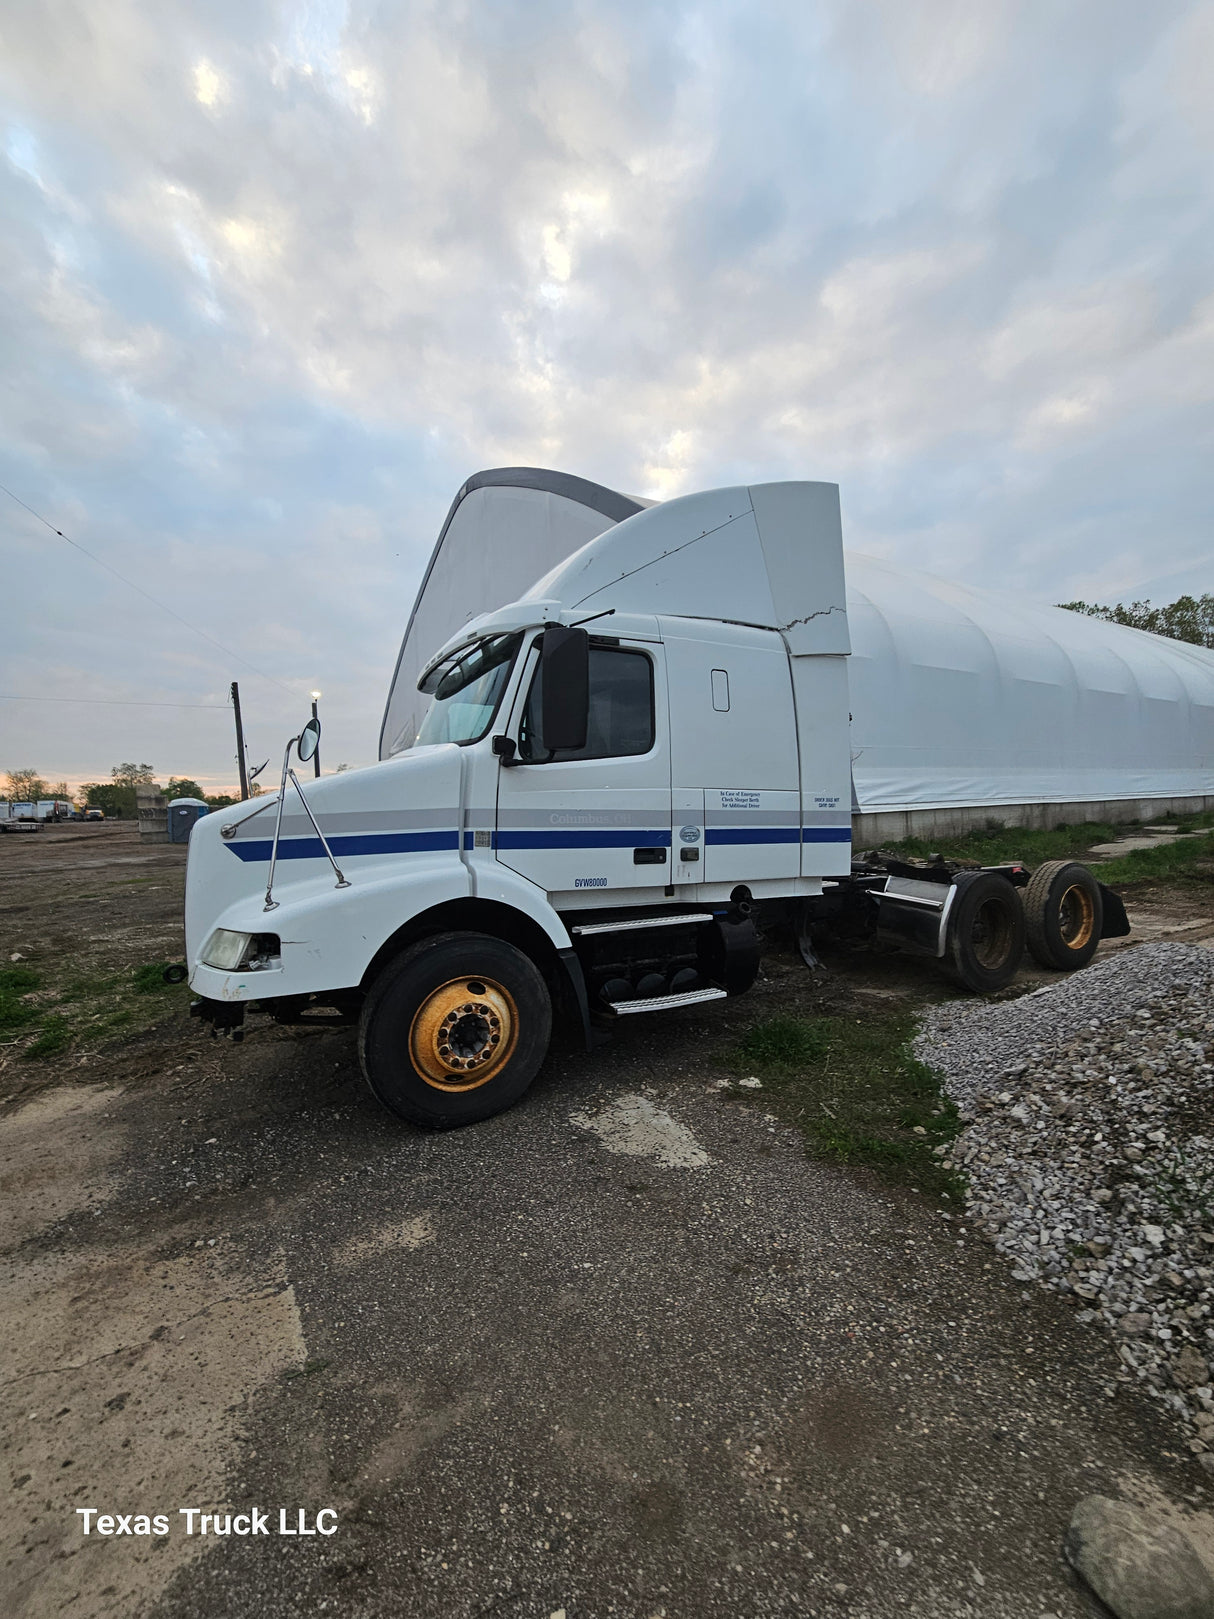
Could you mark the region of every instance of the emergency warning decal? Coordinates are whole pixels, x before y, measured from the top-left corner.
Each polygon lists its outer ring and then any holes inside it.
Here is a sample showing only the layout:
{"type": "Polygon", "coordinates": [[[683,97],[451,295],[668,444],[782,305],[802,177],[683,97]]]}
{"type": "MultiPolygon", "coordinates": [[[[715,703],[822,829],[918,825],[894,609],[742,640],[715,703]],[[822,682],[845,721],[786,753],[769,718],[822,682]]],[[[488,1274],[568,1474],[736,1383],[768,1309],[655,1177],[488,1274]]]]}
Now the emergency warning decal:
{"type": "Polygon", "coordinates": [[[794,792],[739,789],[712,789],[706,791],[707,819],[705,842],[709,845],[844,843],[851,841],[850,819],[827,799],[815,799],[815,809],[802,811],[794,792]]]}

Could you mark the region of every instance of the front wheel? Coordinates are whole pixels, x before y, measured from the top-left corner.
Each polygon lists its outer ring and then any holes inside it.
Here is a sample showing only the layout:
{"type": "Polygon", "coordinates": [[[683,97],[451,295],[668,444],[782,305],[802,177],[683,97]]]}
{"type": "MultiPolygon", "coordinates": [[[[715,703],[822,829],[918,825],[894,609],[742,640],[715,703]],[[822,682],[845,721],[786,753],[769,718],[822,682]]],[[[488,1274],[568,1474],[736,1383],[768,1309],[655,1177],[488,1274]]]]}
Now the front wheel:
{"type": "Polygon", "coordinates": [[[948,957],[953,977],[975,993],[991,994],[1010,984],[1022,958],[1025,941],[1025,918],[1019,895],[1010,882],[998,874],[983,872],[959,881],[948,921],[948,957]]]}
{"type": "Polygon", "coordinates": [[[546,1054],[551,1028],[551,1004],[547,986],[532,960],[514,946],[487,935],[453,932],[418,942],[388,964],[371,986],[362,1009],[359,1044],[363,1072],[377,1099],[399,1116],[424,1128],[450,1128],[483,1120],[515,1104],[530,1086],[546,1054]]]}

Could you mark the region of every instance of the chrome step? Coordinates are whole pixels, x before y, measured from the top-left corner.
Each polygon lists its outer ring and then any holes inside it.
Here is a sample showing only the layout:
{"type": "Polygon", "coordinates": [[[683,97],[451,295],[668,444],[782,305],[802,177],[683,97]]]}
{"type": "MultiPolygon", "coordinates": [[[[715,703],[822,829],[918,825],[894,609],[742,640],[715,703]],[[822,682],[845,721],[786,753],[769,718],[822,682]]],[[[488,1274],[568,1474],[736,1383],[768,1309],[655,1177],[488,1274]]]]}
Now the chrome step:
{"type": "Polygon", "coordinates": [[[681,993],[662,996],[640,998],[629,1001],[607,1003],[617,1015],[622,1015],[671,1009],[692,1004],[713,1001],[726,997],[727,992],[719,988],[702,988],[681,993]]]}
{"type": "Polygon", "coordinates": [[[625,920],[574,925],[570,929],[570,933],[583,936],[649,928],[707,922],[714,920],[712,913],[685,913],[687,914],[652,916],[625,920]]]}

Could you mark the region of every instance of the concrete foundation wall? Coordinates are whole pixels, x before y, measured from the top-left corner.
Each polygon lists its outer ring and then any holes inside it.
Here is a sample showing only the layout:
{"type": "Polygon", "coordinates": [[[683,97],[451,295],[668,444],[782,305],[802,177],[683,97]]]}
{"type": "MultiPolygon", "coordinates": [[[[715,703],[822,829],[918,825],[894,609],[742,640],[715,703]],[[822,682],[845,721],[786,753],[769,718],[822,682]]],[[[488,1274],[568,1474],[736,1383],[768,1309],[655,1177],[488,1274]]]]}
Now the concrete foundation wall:
{"type": "Polygon", "coordinates": [[[1002,804],[884,811],[853,814],[853,848],[868,849],[913,837],[926,839],[963,835],[996,820],[1004,825],[1046,830],[1058,825],[1091,822],[1150,822],[1164,816],[1192,814],[1214,809],[1214,796],[1059,803],[1002,804]]]}
{"type": "Polygon", "coordinates": [[[169,836],[166,799],[162,793],[139,786],[136,790],[137,816],[141,843],[168,843],[169,836]]]}

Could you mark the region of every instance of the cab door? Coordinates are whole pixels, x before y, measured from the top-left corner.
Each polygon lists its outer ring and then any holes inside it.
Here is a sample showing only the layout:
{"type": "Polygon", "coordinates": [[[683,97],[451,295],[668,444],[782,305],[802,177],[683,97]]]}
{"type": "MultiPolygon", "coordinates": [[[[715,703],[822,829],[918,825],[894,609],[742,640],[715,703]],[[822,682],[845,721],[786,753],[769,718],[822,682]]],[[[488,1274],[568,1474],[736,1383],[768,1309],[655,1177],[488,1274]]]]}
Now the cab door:
{"type": "Polygon", "coordinates": [[[509,731],[516,742],[515,761],[499,769],[496,844],[497,858],[568,905],[624,903],[661,892],[671,881],[671,785],[664,661],[660,643],[592,636],[589,651],[589,717],[585,748],[552,752],[544,746],[541,727],[542,681],[537,644],[531,647],[509,731]]]}

